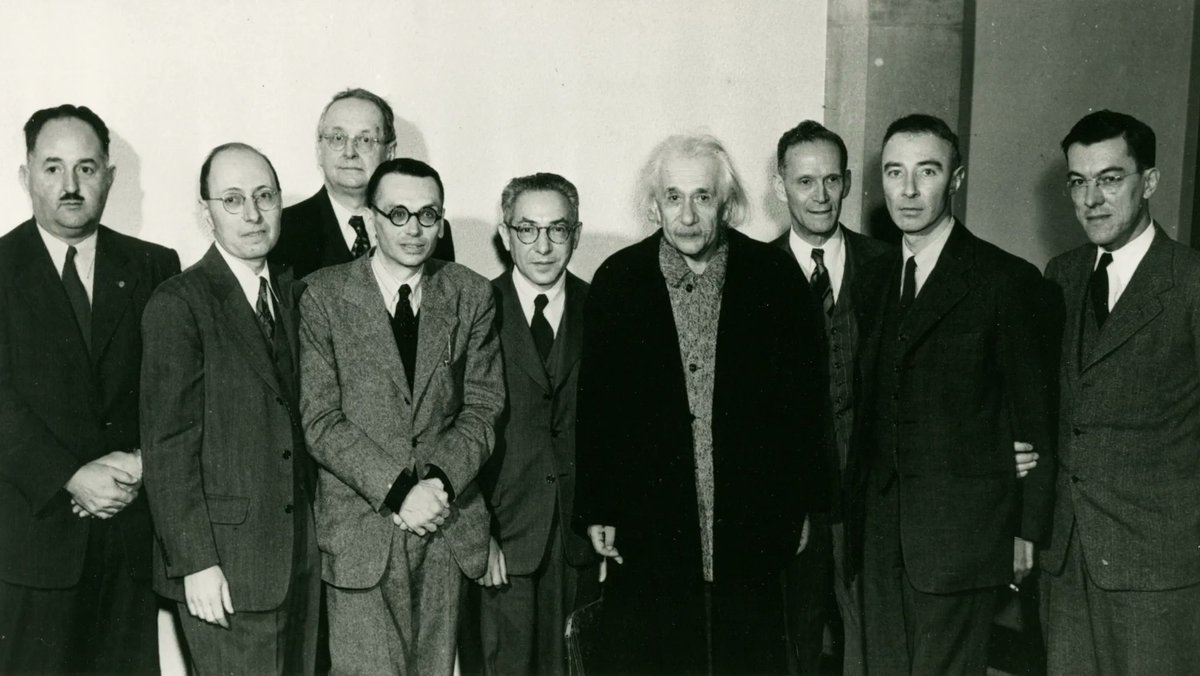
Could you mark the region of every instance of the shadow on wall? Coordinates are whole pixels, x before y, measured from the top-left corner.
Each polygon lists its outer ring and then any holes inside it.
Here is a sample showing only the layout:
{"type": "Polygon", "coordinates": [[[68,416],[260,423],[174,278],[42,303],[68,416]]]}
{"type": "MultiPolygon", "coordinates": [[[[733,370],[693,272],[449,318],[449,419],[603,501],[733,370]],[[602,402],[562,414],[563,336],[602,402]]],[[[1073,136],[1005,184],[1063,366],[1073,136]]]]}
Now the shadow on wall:
{"type": "MultiPolygon", "coordinates": [[[[654,231],[642,229],[628,236],[616,236],[605,233],[600,234],[588,233],[585,227],[569,267],[570,271],[585,281],[590,283],[596,269],[610,256],[617,251],[639,241],[654,231]]],[[[491,243],[495,259],[501,266],[501,272],[489,276],[494,277],[509,269],[512,264],[511,256],[504,247],[499,235],[493,228],[491,243]]]]}
{"type": "Polygon", "coordinates": [[[110,132],[110,162],[116,168],[113,185],[110,191],[102,221],[107,226],[126,235],[138,236],[143,228],[143,216],[142,211],[145,194],[142,187],[140,158],[131,145],[122,137],[114,132],[110,132]]]}
{"type": "Polygon", "coordinates": [[[1036,222],[1030,225],[1038,240],[1037,250],[1046,252],[1051,258],[1087,242],[1087,237],[1076,219],[1072,202],[1064,187],[1066,172],[1065,163],[1061,160],[1044,169],[1038,180],[1035,194],[1036,222]]]}
{"type": "Polygon", "coordinates": [[[397,116],[395,120],[396,142],[395,157],[409,157],[429,163],[428,150],[422,133],[413,123],[397,116]]]}

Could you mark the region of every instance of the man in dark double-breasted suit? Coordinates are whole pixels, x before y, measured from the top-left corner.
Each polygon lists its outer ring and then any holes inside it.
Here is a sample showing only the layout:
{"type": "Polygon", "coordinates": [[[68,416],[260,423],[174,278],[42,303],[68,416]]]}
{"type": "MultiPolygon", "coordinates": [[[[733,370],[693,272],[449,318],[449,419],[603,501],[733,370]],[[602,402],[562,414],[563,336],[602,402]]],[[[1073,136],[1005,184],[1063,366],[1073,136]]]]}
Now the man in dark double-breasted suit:
{"type": "Polygon", "coordinates": [[[319,585],[319,556],[313,531],[311,462],[305,449],[298,405],[298,322],[291,277],[268,265],[265,257],[279,235],[280,199],[277,177],[267,158],[248,146],[236,143],[215,147],[201,169],[200,194],[206,220],[216,240],[202,259],[156,291],[142,320],[146,352],[143,364],[141,405],[147,488],[156,528],[155,587],[160,594],[177,602],[187,650],[196,673],[312,673],[314,669],[319,585]]]}
{"type": "Polygon", "coordinates": [[[557,174],[541,173],[512,179],[502,194],[503,223],[498,226],[499,237],[514,261],[510,271],[492,281],[497,294],[497,319],[505,367],[508,401],[496,450],[485,470],[483,484],[493,524],[489,569],[482,578],[480,629],[484,670],[490,674],[560,674],[566,672],[564,632],[566,617],[574,607],[581,568],[596,559],[589,542],[571,529],[575,488],[575,406],[587,284],[566,269],[579,240],[578,193],[574,185],[557,174]]]}
{"type": "Polygon", "coordinates": [[[1048,534],[1053,465],[1044,458],[1019,487],[1011,454],[1016,441],[1030,442],[1044,457],[1050,450],[1050,377],[1046,369],[1047,321],[1043,284],[1035,267],[975,237],[950,214],[950,199],[964,176],[955,136],[941,119],[913,114],[891,124],[883,146],[883,187],[892,219],[904,234],[903,250],[884,257],[876,268],[884,277],[872,313],[875,318],[863,360],[867,375],[854,460],[866,469],[866,481],[853,491],[865,507],[863,574],[865,642],[868,674],[984,673],[996,589],[1026,573],[1032,564],[1032,545],[1048,534]]]}
{"type": "Polygon", "coordinates": [[[1051,260],[1045,275],[1061,292],[1065,317],[1061,351],[1058,479],[1052,542],[1042,556],[1049,673],[1158,674],[1195,672],[1200,666],[1200,437],[1200,255],[1172,239],[1150,217],[1149,199],[1158,185],[1154,132],[1143,121],[1104,109],[1081,118],[1061,143],[1068,162],[1067,184],[1078,219],[1091,242],[1051,260]]]}
{"type": "Polygon", "coordinates": [[[139,321],[153,288],[180,269],[174,251],[120,234],[99,224],[114,175],[108,156],[109,132],[104,122],[88,108],[64,105],[35,112],[26,125],[27,156],[19,174],[32,200],[33,217],[0,239],[0,673],[158,673],[157,603],[150,585],[151,528],[145,497],[140,497],[142,466],[138,419],[138,380],[142,349],[139,321]]]}

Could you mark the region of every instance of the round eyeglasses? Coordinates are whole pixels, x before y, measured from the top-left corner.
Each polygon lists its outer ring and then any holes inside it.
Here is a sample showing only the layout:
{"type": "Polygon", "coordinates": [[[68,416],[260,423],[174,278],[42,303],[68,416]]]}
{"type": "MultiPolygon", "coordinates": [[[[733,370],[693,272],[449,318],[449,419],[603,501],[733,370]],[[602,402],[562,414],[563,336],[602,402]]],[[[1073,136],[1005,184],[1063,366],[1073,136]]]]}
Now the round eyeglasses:
{"type": "Polygon", "coordinates": [[[383,142],[382,139],[374,138],[364,134],[352,137],[341,131],[336,131],[319,135],[320,139],[332,150],[336,152],[341,151],[345,148],[347,142],[351,142],[356,152],[363,153],[369,153],[375,150],[377,146],[383,142]]]}
{"type": "Polygon", "coordinates": [[[436,208],[429,206],[424,207],[414,213],[401,205],[395,207],[389,212],[385,212],[377,207],[371,206],[375,211],[389,219],[392,224],[398,227],[403,227],[415,216],[420,226],[430,228],[438,224],[442,215],[436,208]]]}
{"type": "MultiPolygon", "coordinates": [[[[275,190],[265,189],[254,193],[251,199],[258,211],[271,211],[280,207],[280,193],[275,190]]],[[[237,215],[242,214],[247,200],[246,196],[240,193],[231,193],[215,198],[204,198],[205,201],[220,201],[225,211],[230,214],[237,215]]]]}
{"type": "Polygon", "coordinates": [[[504,224],[508,229],[516,234],[517,239],[522,243],[527,245],[535,243],[543,231],[551,243],[561,244],[568,242],[573,232],[579,225],[555,224],[548,226],[536,226],[525,224],[516,225],[504,224]]]}

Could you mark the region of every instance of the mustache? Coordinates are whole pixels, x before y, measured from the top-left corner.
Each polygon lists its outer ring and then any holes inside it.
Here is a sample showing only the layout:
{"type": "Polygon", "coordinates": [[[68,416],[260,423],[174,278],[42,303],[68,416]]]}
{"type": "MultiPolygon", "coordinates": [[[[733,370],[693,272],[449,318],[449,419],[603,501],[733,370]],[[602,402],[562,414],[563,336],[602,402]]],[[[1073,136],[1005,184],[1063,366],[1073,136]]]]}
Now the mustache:
{"type": "Polygon", "coordinates": [[[85,199],[80,193],[76,192],[68,192],[63,194],[60,198],[60,202],[69,200],[80,201],[85,201],[85,199]]]}

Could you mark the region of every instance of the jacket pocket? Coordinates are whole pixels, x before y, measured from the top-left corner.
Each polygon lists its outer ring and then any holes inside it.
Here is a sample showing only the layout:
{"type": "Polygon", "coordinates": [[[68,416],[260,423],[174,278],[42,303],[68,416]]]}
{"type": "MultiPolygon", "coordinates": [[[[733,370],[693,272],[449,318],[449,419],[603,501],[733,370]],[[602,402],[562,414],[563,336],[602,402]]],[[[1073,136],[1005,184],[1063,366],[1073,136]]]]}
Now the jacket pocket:
{"type": "Polygon", "coordinates": [[[248,513],[249,503],[249,498],[208,494],[206,498],[210,522],[217,524],[237,525],[245,522],[248,513]]]}

